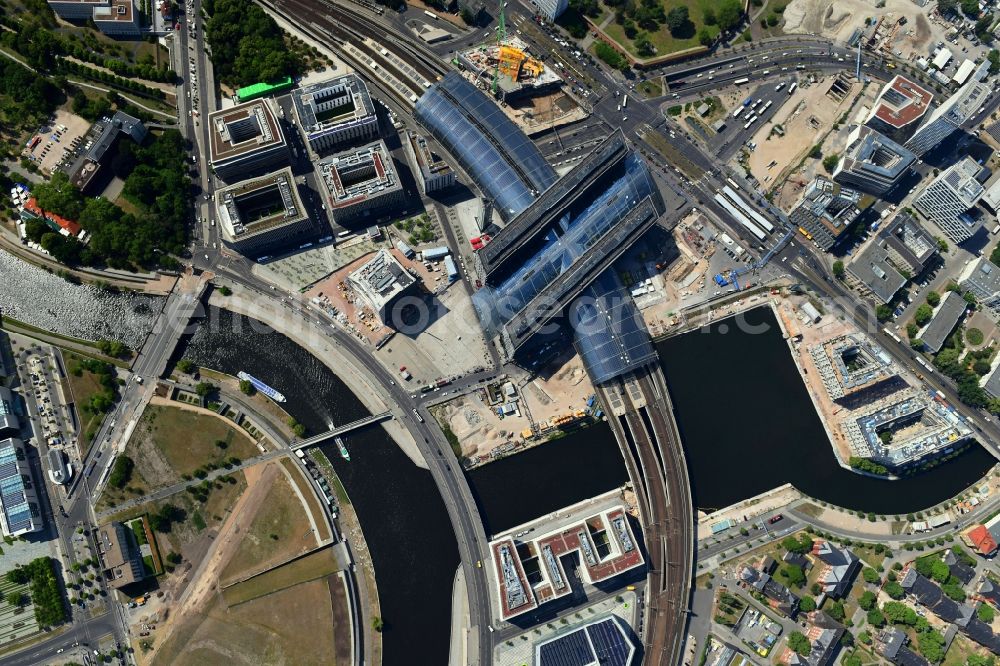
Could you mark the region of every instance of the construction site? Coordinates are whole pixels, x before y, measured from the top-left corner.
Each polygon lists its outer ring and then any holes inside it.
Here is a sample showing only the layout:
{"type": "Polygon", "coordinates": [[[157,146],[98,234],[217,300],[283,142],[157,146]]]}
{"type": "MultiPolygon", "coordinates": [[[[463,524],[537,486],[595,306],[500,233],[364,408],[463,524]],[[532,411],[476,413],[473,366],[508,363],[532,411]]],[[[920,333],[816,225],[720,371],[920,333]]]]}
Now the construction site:
{"type": "Polygon", "coordinates": [[[942,396],[922,385],[920,376],[912,376],[895,362],[881,346],[849,323],[834,316],[821,313],[805,298],[779,301],[776,308],[793,352],[793,357],[841,465],[855,469],[852,460],[865,459],[873,464],[865,466],[865,472],[893,476],[938,457],[956,452],[969,443],[973,430],[942,396]]]}
{"type": "Polygon", "coordinates": [[[541,443],[575,428],[582,427],[603,416],[593,399],[594,390],[579,356],[571,351],[556,359],[529,381],[512,375],[473,393],[462,395],[435,408],[434,413],[443,429],[454,434],[467,467],[471,468],[511,454],[533,444],[541,443]]]}

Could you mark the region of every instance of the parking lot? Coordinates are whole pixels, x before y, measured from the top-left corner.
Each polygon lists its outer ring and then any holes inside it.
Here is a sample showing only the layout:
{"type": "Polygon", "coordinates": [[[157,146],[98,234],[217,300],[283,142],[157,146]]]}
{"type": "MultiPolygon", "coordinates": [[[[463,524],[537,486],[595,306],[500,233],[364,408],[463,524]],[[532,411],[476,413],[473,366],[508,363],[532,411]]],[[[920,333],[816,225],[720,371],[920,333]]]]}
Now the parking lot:
{"type": "Polygon", "coordinates": [[[734,633],[755,652],[762,657],[767,657],[773,648],[782,632],[782,626],[756,609],[748,606],[734,629],[734,633]]]}
{"type": "Polygon", "coordinates": [[[61,110],[56,112],[50,122],[38,129],[36,134],[30,139],[22,154],[37,165],[41,172],[47,175],[69,162],[90,127],[89,122],[78,116],[61,110]]]}

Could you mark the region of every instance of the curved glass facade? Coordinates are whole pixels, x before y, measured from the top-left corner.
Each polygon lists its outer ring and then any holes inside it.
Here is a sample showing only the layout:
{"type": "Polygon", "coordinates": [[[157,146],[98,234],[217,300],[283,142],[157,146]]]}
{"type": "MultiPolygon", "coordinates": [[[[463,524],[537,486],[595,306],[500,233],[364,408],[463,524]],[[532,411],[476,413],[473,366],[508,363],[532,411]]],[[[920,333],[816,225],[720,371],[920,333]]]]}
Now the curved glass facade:
{"type": "Polygon", "coordinates": [[[460,164],[505,220],[511,219],[530,205],[538,195],[557,180],[556,174],[534,145],[492,100],[458,74],[452,71],[421,96],[415,107],[415,117],[460,164]]]}
{"type": "Polygon", "coordinates": [[[656,186],[643,161],[635,153],[629,153],[622,162],[622,174],[608,187],[591,187],[589,202],[573,217],[568,210],[546,237],[540,250],[516,269],[506,280],[494,287],[485,285],[473,295],[473,301],[485,329],[492,335],[528,304],[551,282],[582,256],[586,250],[612,229],[642,200],[656,192],[656,186]]]}

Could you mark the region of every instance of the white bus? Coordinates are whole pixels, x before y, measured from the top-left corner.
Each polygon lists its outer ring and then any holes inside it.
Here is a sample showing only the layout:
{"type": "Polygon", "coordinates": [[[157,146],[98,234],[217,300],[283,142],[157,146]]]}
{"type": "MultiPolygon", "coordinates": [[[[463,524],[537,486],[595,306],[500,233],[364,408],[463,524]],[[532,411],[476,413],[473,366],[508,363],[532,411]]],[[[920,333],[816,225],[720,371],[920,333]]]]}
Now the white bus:
{"type": "Polygon", "coordinates": [[[424,13],[429,17],[434,20],[438,20],[438,16],[435,14],[429,11],[425,10],[424,13]]]}
{"type": "Polygon", "coordinates": [[[628,105],[627,104],[628,99],[627,95],[623,95],[622,103],[621,107],[624,108],[628,105]]]}
{"type": "Polygon", "coordinates": [[[994,235],[1000,233],[1000,224],[998,224],[998,225],[994,227],[991,233],[994,235]]]}
{"type": "Polygon", "coordinates": [[[338,237],[343,238],[353,234],[350,230],[344,230],[346,231],[339,232],[337,235],[338,237]]]}
{"type": "Polygon", "coordinates": [[[736,79],[734,82],[735,85],[740,85],[745,84],[749,82],[749,78],[748,77],[744,77],[742,78],[736,79]]]}
{"type": "Polygon", "coordinates": [[[762,108],[761,111],[765,111],[773,104],[773,100],[768,100],[762,108]]]}
{"type": "Polygon", "coordinates": [[[727,177],[727,182],[731,185],[734,190],[740,190],[740,188],[736,181],[734,181],[731,177],[727,177]]]}
{"type": "Polygon", "coordinates": [[[793,82],[790,86],[788,90],[788,94],[791,95],[793,94],[797,87],[797,82],[793,82]]]}
{"type": "Polygon", "coordinates": [[[734,111],[733,115],[733,119],[738,118],[746,107],[742,106],[740,106],[734,111]]]}

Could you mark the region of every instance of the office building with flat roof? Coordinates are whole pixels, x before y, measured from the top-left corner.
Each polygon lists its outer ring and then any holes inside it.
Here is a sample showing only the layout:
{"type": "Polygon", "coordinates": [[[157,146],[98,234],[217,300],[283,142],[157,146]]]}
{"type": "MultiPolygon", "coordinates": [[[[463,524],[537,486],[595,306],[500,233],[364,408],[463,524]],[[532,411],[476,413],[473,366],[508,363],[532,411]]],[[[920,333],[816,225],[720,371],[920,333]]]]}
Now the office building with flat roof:
{"type": "Polygon", "coordinates": [[[114,149],[121,138],[127,137],[141,146],[148,134],[148,130],[140,120],[120,111],[116,111],[113,115],[103,117],[93,124],[84,139],[85,148],[69,166],[66,172],[71,182],[86,195],[93,184],[100,182],[106,182],[112,177],[97,178],[98,174],[104,175],[101,169],[108,165],[116,153],[114,149]]]}
{"type": "Polygon", "coordinates": [[[920,157],[921,157],[935,148],[968,121],[987,100],[992,90],[991,86],[982,81],[988,70],[989,62],[985,61],[972,76],[970,80],[937,108],[911,138],[904,145],[920,157]]]}
{"type": "Polygon", "coordinates": [[[129,39],[138,39],[141,35],[141,21],[140,14],[134,4],[134,0],[111,0],[110,4],[93,8],[92,19],[99,30],[108,36],[129,39]]]}
{"type": "Polygon", "coordinates": [[[593,619],[534,645],[534,666],[638,666],[637,649],[631,638],[631,630],[620,617],[613,615],[607,617],[593,619]]]}
{"type": "Polygon", "coordinates": [[[575,553],[583,580],[594,586],[645,565],[642,553],[623,506],[616,506],[589,515],[584,511],[579,517],[564,521],[554,530],[527,537],[524,532],[502,536],[489,544],[495,579],[499,589],[500,617],[505,621],[535,609],[547,602],[573,594],[567,556],[575,553]]]}
{"type": "Polygon", "coordinates": [[[539,12],[550,20],[554,21],[559,16],[568,8],[568,0],[536,0],[533,4],[537,6],[539,12]]]}
{"type": "Polygon", "coordinates": [[[933,94],[907,78],[897,75],[882,90],[865,122],[866,125],[898,143],[903,143],[913,135],[923,118],[930,108],[933,98],[933,94]]]}
{"type": "Polygon", "coordinates": [[[10,389],[0,385],[0,435],[15,436],[20,432],[20,423],[14,411],[14,396],[10,389]]]}
{"type": "Polygon", "coordinates": [[[985,190],[978,178],[982,168],[973,158],[968,156],[940,173],[913,201],[914,208],[932,222],[954,243],[960,243],[972,237],[980,225],[967,212],[975,206],[982,196],[985,190]]]}
{"type": "Polygon", "coordinates": [[[218,110],[208,115],[210,165],[218,177],[226,181],[236,180],[265,172],[288,163],[288,148],[275,109],[275,103],[270,98],[255,100],[226,109],[218,110]]]}
{"type": "Polygon", "coordinates": [[[403,137],[403,142],[407,156],[414,167],[413,171],[424,195],[445,189],[452,186],[456,183],[456,175],[454,170],[446,163],[442,157],[433,151],[426,138],[411,131],[406,131],[403,137]]]}
{"type": "Polygon", "coordinates": [[[879,232],[879,241],[888,254],[889,260],[899,271],[913,277],[920,275],[930,264],[939,251],[938,243],[912,216],[905,212],[901,212],[879,232]]]}
{"type": "Polygon", "coordinates": [[[375,110],[365,82],[355,74],[348,74],[300,88],[291,93],[297,118],[302,132],[311,149],[318,153],[353,143],[370,142],[378,136],[378,122],[375,110]]]}
{"type": "Polygon", "coordinates": [[[899,144],[869,127],[860,125],[854,127],[848,135],[848,146],[832,176],[834,181],[874,195],[883,195],[895,187],[910,169],[916,159],[914,154],[899,144]]]}
{"type": "Polygon", "coordinates": [[[404,296],[415,293],[418,288],[418,282],[389,250],[380,249],[370,260],[348,275],[348,283],[361,302],[371,308],[384,324],[392,326],[400,313],[394,312],[394,308],[404,296]]]}
{"type": "Polygon", "coordinates": [[[268,175],[250,179],[216,190],[215,201],[223,242],[242,254],[251,255],[260,255],[275,248],[286,247],[302,242],[316,233],[317,228],[309,217],[300,197],[290,166],[268,175]]]}
{"type": "Polygon", "coordinates": [[[145,572],[141,554],[132,542],[131,530],[122,523],[116,521],[99,528],[97,536],[97,544],[103,573],[110,586],[117,589],[141,580],[145,577],[145,572]]]}
{"type": "Polygon", "coordinates": [[[954,291],[948,291],[934,311],[932,319],[919,331],[917,336],[931,352],[936,354],[953,331],[966,310],[968,305],[962,296],[954,291]]]}
{"type": "Polygon", "coordinates": [[[843,424],[841,428],[853,455],[871,460],[894,471],[911,467],[932,458],[953,451],[973,436],[973,431],[962,417],[945,403],[941,402],[926,390],[909,389],[872,405],[843,424]],[[883,438],[883,433],[890,433],[891,437],[883,438]]]}
{"type": "Polygon", "coordinates": [[[860,333],[840,336],[810,347],[809,351],[824,387],[831,400],[841,405],[852,407],[881,397],[907,384],[898,376],[898,370],[890,355],[881,347],[860,333]]]}
{"type": "Polygon", "coordinates": [[[789,219],[794,226],[798,227],[799,231],[823,250],[829,250],[860,215],[861,192],[841,185],[823,177],[817,177],[806,188],[802,202],[791,212],[789,219]]]}
{"type": "Polygon", "coordinates": [[[55,14],[64,20],[78,22],[93,20],[97,28],[108,36],[130,39],[137,39],[141,37],[142,21],[139,11],[132,0],[48,0],[48,4],[55,14]]]}
{"type": "Polygon", "coordinates": [[[355,223],[370,225],[381,217],[398,209],[405,202],[405,194],[391,155],[383,140],[325,158],[318,163],[318,168],[325,187],[327,208],[336,223],[340,225],[355,223]]]}
{"type": "Polygon", "coordinates": [[[854,257],[847,266],[847,272],[859,287],[876,301],[882,303],[889,303],[908,280],[891,263],[889,253],[880,239],[876,238],[854,257]]]}
{"type": "Polygon", "coordinates": [[[978,257],[965,267],[958,281],[959,285],[963,290],[970,291],[974,294],[979,305],[986,308],[994,320],[1000,320],[1000,268],[995,265],[986,257],[978,257]]]}
{"type": "Polygon", "coordinates": [[[0,529],[4,535],[12,537],[41,530],[43,526],[43,521],[32,475],[23,442],[16,438],[0,439],[0,529]]]}

